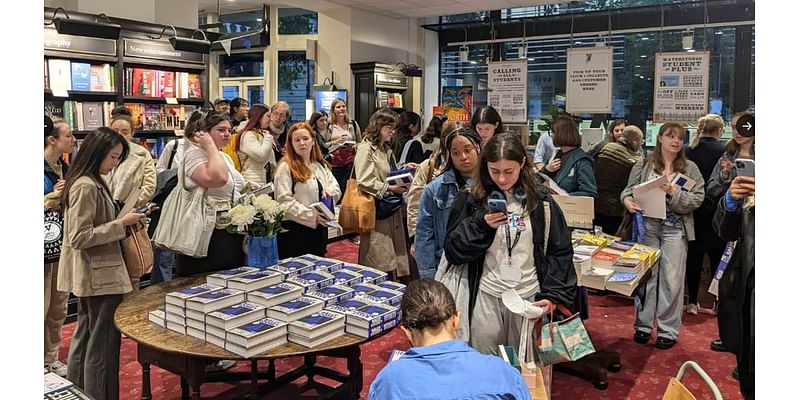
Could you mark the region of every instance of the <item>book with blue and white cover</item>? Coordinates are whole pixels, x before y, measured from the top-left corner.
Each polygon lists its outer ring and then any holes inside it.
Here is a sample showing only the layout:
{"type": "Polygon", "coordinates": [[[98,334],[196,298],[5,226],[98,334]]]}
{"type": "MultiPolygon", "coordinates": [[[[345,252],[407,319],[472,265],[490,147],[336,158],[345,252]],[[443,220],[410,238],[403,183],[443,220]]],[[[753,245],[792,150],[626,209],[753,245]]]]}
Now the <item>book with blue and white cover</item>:
{"type": "Polygon", "coordinates": [[[335,283],[340,285],[351,286],[364,282],[364,277],[362,274],[348,270],[342,269],[332,273],[335,279],[335,283]]]}
{"type": "Polygon", "coordinates": [[[265,307],[255,303],[248,302],[245,302],[208,313],[206,317],[206,325],[216,327],[226,331],[233,328],[265,317],[265,307]]]}
{"type": "Polygon", "coordinates": [[[360,264],[347,263],[343,263],[342,268],[343,269],[359,273],[367,267],[359,265],[360,264]]]}
{"type": "Polygon", "coordinates": [[[166,311],[165,306],[157,309],[153,310],[148,313],[148,320],[161,327],[166,329],[166,311]]]}
{"type": "Polygon", "coordinates": [[[289,334],[302,337],[308,339],[315,339],[328,334],[332,331],[342,328],[345,324],[345,316],[341,314],[325,310],[310,315],[298,320],[291,322],[288,329],[289,334]]]}
{"type": "Polygon", "coordinates": [[[383,303],[388,304],[394,306],[398,306],[402,299],[403,293],[389,289],[380,289],[361,296],[362,297],[370,301],[377,303],[383,303]]]}
{"type": "Polygon", "coordinates": [[[334,276],[323,271],[310,271],[312,272],[307,272],[300,275],[291,277],[287,279],[287,282],[295,284],[303,288],[305,293],[333,284],[335,279],[334,276]]]}
{"type": "Polygon", "coordinates": [[[263,343],[281,338],[286,339],[288,332],[288,323],[271,318],[263,318],[234,328],[228,331],[226,335],[226,348],[229,343],[248,349],[263,343]]]}
{"type": "Polygon", "coordinates": [[[225,341],[224,349],[244,358],[250,358],[265,353],[270,350],[285,344],[287,343],[288,339],[286,335],[270,340],[269,340],[250,347],[240,346],[234,343],[225,341]]]}
{"type": "Polygon", "coordinates": [[[225,288],[216,291],[204,293],[190,298],[186,300],[186,314],[187,318],[191,318],[202,321],[205,314],[215,310],[231,306],[245,301],[245,292],[238,290],[229,288],[225,288]]]}
{"type": "Polygon", "coordinates": [[[359,326],[351,325],[346,325],[345,328],[346,333],[365,338],[370,338],[393,328],[399,323],[399,318],[396,318],[385,322],[379,325],[368,328],[364,328],[359,326]]]}
{"type": "Polygon", "coordinates": [[[201,340],[205,342],[206,340],[207,334],[204,329],[199,329],[193,326],[188,326],[187,324],[186,329],[186,335],[201,340]]]}
{"type": "Polygon", "coordinates": [[[364,278],[364,283],[378,284],[388,280],[388,274],[373,268],[365,267],[359,272],[364,278]]]}
{"type": "Polygon", "coordinates": [[[91,65],[88,63],[71,62],[71,86],[73,91],[91,91],[91,65]]]}
{"type": "Polygon", "coordinates": [[[305,261],[313,263],[316,263],[317,261],[325,259],[326,258],[322,257],[312,254],[307,254],[296,257],[293,258],[293,259],[305,261]]]}
{"type": "Polygon", "coordinates": [[[253,267],[244,266],[236,268],[217,272],[213,274],[208,275],[206,278],[207,283],[214,284],[227,287],[228,280],[236,277],[259,271],[259,268],[253,267]]]}
{"type": "Polygon", "coordinates": [[[300,286],[285,282],[283,282],[278,284],[258,289],[247,293],[247,301],[248,301],[260,304],[268,308],[278,304],[282,303],[301,297],[303,294],[303,290],[300,286]]]}
{"type": "Polygon", "coordinates": [[[274,285],[283,281],[284,279],[282,274],[275,271],[267,270],[262,271],[258,271],[232,278],[228,280],[228,287],[234,289],[242,290],[248,292],[261,288],[274,285]]]}
{"type": "MultiPolygon", "coordinates": [[[[367,329],[371,329],[398,317],[398,308],[387,304],[376,304],[372,303],[346,314],[346,324],[355,326],[367,329]]],[[[354,300],[359,300],[357,296],[354,300]]]]}
{"type": "Polygon", "coordinates": [[[341,270],[343,267],[344,262],[337,260],[323,258],[315,261],[315,270],[329,272],[327,273],[332,273],[341,270]]]}
{"type": "Polygon", "coordinates": [[[396,282],[387,280],[377,285],[383,288],[398,291],[402,293],[404,293],[406,289],[406,285],[396,282]]]}
{"type": "Polygon", "coordinates": [[[185,309],[185,303],[187,299],[201,294],[223,289],[224,287],[207,283],[187,288],[178,291],[167,293],[165,296],[165,300],[167,304],[171,304],[185,309]]]}
{"type": "Polygon", "coordinates": [[[324,309],[346,315],[359,309],[367,306],[373,304],[369,301],[357,296],[353,298],[327,307],[324,309]]]}
{"type": "Polygon", "coordinates": [[[347,286],[336,284],[308,292],[306,296],[313,297],[324,301],[324,307],[342,302],[351,298],[355,297],[355,291],[351,288],[347,286]]]}
{"type": "Polygon", "coordinates": [[[291,277],[299,275],[303,273],[311,271],[315,268],[313,262],[294,258],[296,259],[289,259],[280,261],[275,265],[268,267],[268,269],[283,274],[285,280],[291,277]]]}
{"type": "Polygon", "coordinates": [[[359,283],[350,287],[355,291],[355,296],[362,296],[374,291],[383,289],[381,286],[373,284],[367,283],[359,283]]]}
{"type": "Polygon", "coordinates": [[[273,306],[267,312],[267,317],[273,318],[287,322],[291,322],[320,311],[323,309],[323,301],[315,298],[303,296],[299,298],[273,306]]]}

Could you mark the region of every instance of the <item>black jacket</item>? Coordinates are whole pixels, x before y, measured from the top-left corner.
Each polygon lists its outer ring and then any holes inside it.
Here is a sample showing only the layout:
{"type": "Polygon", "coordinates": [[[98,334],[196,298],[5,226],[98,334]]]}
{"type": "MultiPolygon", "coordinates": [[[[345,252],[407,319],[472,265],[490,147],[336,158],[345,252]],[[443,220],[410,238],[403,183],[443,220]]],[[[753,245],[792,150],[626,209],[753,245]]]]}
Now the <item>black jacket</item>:
{"type": "MultiPolygon", "coordinates": [[[[547,255],[543,256],[542,251],[544,243],[544,208],[540,202],[532,214],[534,257],[540,290],[535,296],[536,300],[547,299],[565,306],[574,312],[573,306],[577,290],[577,279],[572,260],[573,252],[570,233],[562,212],[558,206],[546,192],[542,190],[541,197],[549,202],[551,215],[550,234],[548,240],[547,255]]],[[[482,275],[485,256],[494,239],[496,231],[486,224],[484,217],[488,210],[484,204],[480,204],[473,194],[461,191],[456,197],[451,207],[447,225],[447,233],[445,237],[444,250],[447,259],[451,264],[448,268],[456,268],[464,264],[468,268],[469,302],[469,310],[470,320],[479,288],[480,279],[482,275]]]]}

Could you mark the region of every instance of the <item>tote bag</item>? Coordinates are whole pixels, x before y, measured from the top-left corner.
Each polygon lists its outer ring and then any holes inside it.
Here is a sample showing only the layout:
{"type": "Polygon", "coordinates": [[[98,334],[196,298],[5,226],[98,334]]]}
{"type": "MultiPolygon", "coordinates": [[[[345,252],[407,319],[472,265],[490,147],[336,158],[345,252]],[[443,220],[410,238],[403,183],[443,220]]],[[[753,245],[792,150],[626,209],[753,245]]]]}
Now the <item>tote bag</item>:
{"type": "Polygon", "coordinates": [[[216,218],[216,208],[206,200],[206,188],[200,187],[190,191],[185,188],[185,163],[181,162],[178,173],[178,184],[165,201],[160,218],[159,224],[155,231],[154,242],[159,246],[181,254],[197,258],[201,258],[207,256],[211,236],[215,228],[216,218]]]}
{"type": "Polygon", "coordinates": [[[533,333],[536,342],[535,349],[539,362],[543,365],[548,365],[577,360],[595,352],[594,347],[582,322],[579,313],[572,314],[562,305],[558,303],[557,308],[569,318],[559,321],[554,321],[552,310],[550,321],[542,325],[540,319],[533,333]]]}
{"type": "Polygon", "coordinates": [[[353,168],[349,177],[340,208],[338,222],[344,229],[361,234],[368,233],[375,229],[376,217],[376,209],[375,200],[371,195],[364,193],[358,189],[358,183],[354,176],[355,168],[353,168]]]}
{"type": "Polygon", "coordinates": [[[130,278],[137,279],[152,269],[153,265],[153,250],[145,225],[138,222],[138,224],[126,227],[126,237],[121,240],[121,246],[123,258],[130,278]]]}

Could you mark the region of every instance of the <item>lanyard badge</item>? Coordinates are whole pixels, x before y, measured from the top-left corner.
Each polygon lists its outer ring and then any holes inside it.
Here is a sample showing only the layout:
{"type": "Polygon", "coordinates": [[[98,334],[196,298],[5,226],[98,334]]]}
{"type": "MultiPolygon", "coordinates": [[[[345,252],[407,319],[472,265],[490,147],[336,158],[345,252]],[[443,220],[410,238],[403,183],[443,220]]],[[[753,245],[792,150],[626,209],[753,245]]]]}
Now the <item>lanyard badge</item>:
{"type": "Polygon", "coordinates": [[[511,264],[512,256],[512,250],[518,243],[522,233],[526,229],[523,216],[514,214],[509,218],[509,223],[504,225],[504,228],[506,237],[507,257],[500,267],[500,277],[503,281],[515,284],[519,283],[521,280],[521,268],[515,267],[511,264]],[[511,239],[510,226],[512,224],[516,225],[516,231],[513,243],[511,239]]]}

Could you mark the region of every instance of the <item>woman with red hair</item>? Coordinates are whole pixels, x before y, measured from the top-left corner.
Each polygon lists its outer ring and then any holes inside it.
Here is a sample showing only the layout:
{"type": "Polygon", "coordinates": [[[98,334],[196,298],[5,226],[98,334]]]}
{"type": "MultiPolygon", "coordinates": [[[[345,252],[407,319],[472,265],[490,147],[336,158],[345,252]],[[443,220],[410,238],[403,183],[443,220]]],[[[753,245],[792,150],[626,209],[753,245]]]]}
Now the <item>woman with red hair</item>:
{"type": "Polygon", "coordinates": [[[294,257],[309,253],[324,257],[327,243],[328,219],[309,205],[329,199],[326,204],[334,205],[342,194],[337,182],[323,157],[310,125],[300,121],[289,128],[286,141],[286,152],[276,170],[274,180],[276,200],[286,208],[283,225],[289,231],[278,235],[278,251],[281,258],[294,257]]]}

